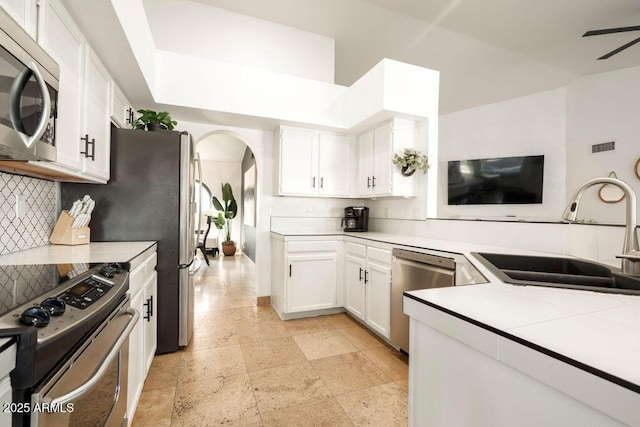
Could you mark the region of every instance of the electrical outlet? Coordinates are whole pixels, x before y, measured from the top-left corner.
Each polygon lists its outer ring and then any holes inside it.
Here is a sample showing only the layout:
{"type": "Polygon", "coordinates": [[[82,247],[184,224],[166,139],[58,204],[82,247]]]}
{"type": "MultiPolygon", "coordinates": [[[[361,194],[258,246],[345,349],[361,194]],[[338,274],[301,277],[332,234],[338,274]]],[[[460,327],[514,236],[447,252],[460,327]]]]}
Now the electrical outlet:
{"type": "Polygon", "coordinates": [[[18,193],[14,193],[15,199],[15,204],[14,206],[16,218],[19,219],[23,217],[26,213],[27,211],[27,207],[24,194],[18,193]]]}

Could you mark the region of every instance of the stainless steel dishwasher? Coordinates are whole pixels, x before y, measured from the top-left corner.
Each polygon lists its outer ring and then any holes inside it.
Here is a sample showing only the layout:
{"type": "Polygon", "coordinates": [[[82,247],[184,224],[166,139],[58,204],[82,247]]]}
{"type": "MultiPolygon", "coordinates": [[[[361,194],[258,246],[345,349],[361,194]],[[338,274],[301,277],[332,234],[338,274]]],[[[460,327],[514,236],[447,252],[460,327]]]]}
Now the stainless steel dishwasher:
{"type": "Polygon", "coordinates": [[[456,282],[455,278],[456,264],[453,254],[451,258],[437,255],[415,252],[397,248],[392,251],[393,260],[392,266],[391,306],[390,311],[390,341],[408,354],[409,348],[409,317],[403,313],[403,292],[413,290],[454,286],[456,282]]]}

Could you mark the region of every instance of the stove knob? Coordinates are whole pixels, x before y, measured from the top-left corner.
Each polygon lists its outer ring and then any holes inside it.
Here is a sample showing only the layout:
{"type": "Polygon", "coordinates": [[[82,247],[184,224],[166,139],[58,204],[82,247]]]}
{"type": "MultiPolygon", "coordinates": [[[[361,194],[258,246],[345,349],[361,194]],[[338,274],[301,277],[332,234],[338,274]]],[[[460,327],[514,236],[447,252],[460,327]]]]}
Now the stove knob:
{"type": "Polygon", "coordinates": [[[40,307],[30,307],[21,314],[19,319],[21,323],[28,326],[43,327],[49,324],[50,317],[49,313],[40,307]]]}
{"type": "Polygon", "coordinates": [[[44,300],[40,305],[45,310],[52,316],[57,316],[61,315],[65,312],[66,306],[65,302],[61,299],[56,297],[49,297],[44,300]]]}

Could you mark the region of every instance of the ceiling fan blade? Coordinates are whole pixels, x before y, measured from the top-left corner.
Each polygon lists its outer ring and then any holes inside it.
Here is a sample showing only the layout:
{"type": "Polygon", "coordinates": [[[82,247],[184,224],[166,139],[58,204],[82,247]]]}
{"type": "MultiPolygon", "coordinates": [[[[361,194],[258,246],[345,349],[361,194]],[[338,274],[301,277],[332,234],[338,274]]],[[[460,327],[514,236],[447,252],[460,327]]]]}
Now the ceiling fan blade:
{"type": "Polygon", "coordinates": [[[607,59],[612,56],[636,44],[640,42],[640,37],[639,37],[624,45],[606,54],[599,58],[597,59],[600,60],[607,59]]]}
{"type": "Polygon", "coordinates": [[[635,31],[640,31],[640,26],[631,26],[629,27],[623,27],[606,29],[596,30],[587,31],[582,37],[609,34],[624,32],[635,31]]]}

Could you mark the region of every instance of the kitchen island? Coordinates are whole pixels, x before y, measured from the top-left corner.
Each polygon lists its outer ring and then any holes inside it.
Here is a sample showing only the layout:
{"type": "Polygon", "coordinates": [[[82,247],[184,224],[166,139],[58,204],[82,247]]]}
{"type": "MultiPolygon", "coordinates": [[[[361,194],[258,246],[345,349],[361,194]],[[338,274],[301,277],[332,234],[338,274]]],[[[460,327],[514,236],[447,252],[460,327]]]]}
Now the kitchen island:
{"type": "Polygon", "coordinates": [[[494,282],[486,284],[405,292],[404,311],[411,319],[409,391],[410,425],[451,426],[485,425],[498,426],[526,425],[565,426],[570,425],[591,426],[640,425],[640,297],[633,296],[531,286],[518,286],[494,282]]]}

